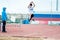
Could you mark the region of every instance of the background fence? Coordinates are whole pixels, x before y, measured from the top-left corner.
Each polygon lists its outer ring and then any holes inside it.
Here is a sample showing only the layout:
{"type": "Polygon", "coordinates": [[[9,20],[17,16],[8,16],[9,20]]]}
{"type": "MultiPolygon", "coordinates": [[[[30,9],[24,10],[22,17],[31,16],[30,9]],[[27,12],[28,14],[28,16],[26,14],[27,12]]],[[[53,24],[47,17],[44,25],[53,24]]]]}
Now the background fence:
{"type": "MultiPolygon", "coordinates": [[[[60,20],[59,22],[60,18],[60,14],[55,15],[57,14],[34,14],[34,18],[37,19],[37,22],[38,20],[40,24],[45,24],[49,25],[47,24],[52,25],[60,25],[60,20]],[[55,19],[57,20],[59,21],[55,21],[55,19]]],[[[8,12],[7,16],[8,18],[7,23],[14,23],[19,24],[23,24],[23,20],[30,18],[30,14],[16,14],[18,13],[15,14],[11,13],[10,15],[8,12]]],[[[0,16],[0,24],[1,22],[1,14],[0,16]]]]}

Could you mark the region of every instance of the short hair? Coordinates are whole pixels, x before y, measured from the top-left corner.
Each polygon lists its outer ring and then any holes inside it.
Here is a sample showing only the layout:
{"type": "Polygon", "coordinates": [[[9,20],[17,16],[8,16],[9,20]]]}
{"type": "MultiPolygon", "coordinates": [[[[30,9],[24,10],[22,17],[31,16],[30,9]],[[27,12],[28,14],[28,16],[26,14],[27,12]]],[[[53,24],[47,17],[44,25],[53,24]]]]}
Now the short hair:
{"type": "Polygon", "coordinates": [[[32,4],[29,5],[32,6],[32,4]]]}
{"type": "Polygon", "coordinates": [[[3,9],[6,9],[6,7],[3,7],[3,9]]]}
{"type": "Polygon", "coordinates": [[[3,7],[4,12],[6,9],[6,7],[3,7]]]}

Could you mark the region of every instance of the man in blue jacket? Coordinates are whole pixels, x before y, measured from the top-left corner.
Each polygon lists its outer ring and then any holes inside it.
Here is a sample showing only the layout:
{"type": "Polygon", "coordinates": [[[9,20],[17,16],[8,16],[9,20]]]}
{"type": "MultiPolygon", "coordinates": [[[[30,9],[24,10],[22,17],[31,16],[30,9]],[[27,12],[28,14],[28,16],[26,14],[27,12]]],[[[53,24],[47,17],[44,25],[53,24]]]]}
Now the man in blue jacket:
{"type": "Polygon", "coordinates": [[[2,16],[2,25],[3,23],[2,28],[2,32],[6,32],[6,27],[5,29],[7,17],[6,11],[6,7],[3,7],[2,16]]]}

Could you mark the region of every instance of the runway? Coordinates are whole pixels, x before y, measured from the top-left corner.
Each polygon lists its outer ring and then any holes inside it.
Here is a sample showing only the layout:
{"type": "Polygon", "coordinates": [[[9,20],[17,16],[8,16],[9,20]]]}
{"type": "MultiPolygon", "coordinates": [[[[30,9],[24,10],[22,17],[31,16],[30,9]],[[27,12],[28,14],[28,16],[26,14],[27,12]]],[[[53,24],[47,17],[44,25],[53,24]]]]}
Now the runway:
{"type": "Polygon", "coordinates": [[[55,26],[45,25],[35,24],[37,25],[31,24],[20,24],[22,25],[18,24],[7,24],[6,28],[7,32],[5,33],[4,33],[0,31],[0,36],[4,36],[17,37],[35,37],[40,38],[38,37],[47,38],[53,38],[60,39],[60,26],[55,26]]]}

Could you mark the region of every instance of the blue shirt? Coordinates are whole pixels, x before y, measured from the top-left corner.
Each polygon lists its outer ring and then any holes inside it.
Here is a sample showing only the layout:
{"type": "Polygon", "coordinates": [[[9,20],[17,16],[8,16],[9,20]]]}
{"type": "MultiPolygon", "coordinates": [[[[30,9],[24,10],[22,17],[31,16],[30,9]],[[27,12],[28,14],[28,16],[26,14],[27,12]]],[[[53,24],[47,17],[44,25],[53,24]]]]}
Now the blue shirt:
{"type": "Polygon", "coordinates": [[[29,24],[30,20],[29,22],[29,19],[27,19],[23,21],[23,24],[29,24]]]}
{"type": "Polygon", "coordinates": [[[5,11],[3,11],[2,14],[2,20],[5,21],[7,20],[7,16],[5,11]]]}

